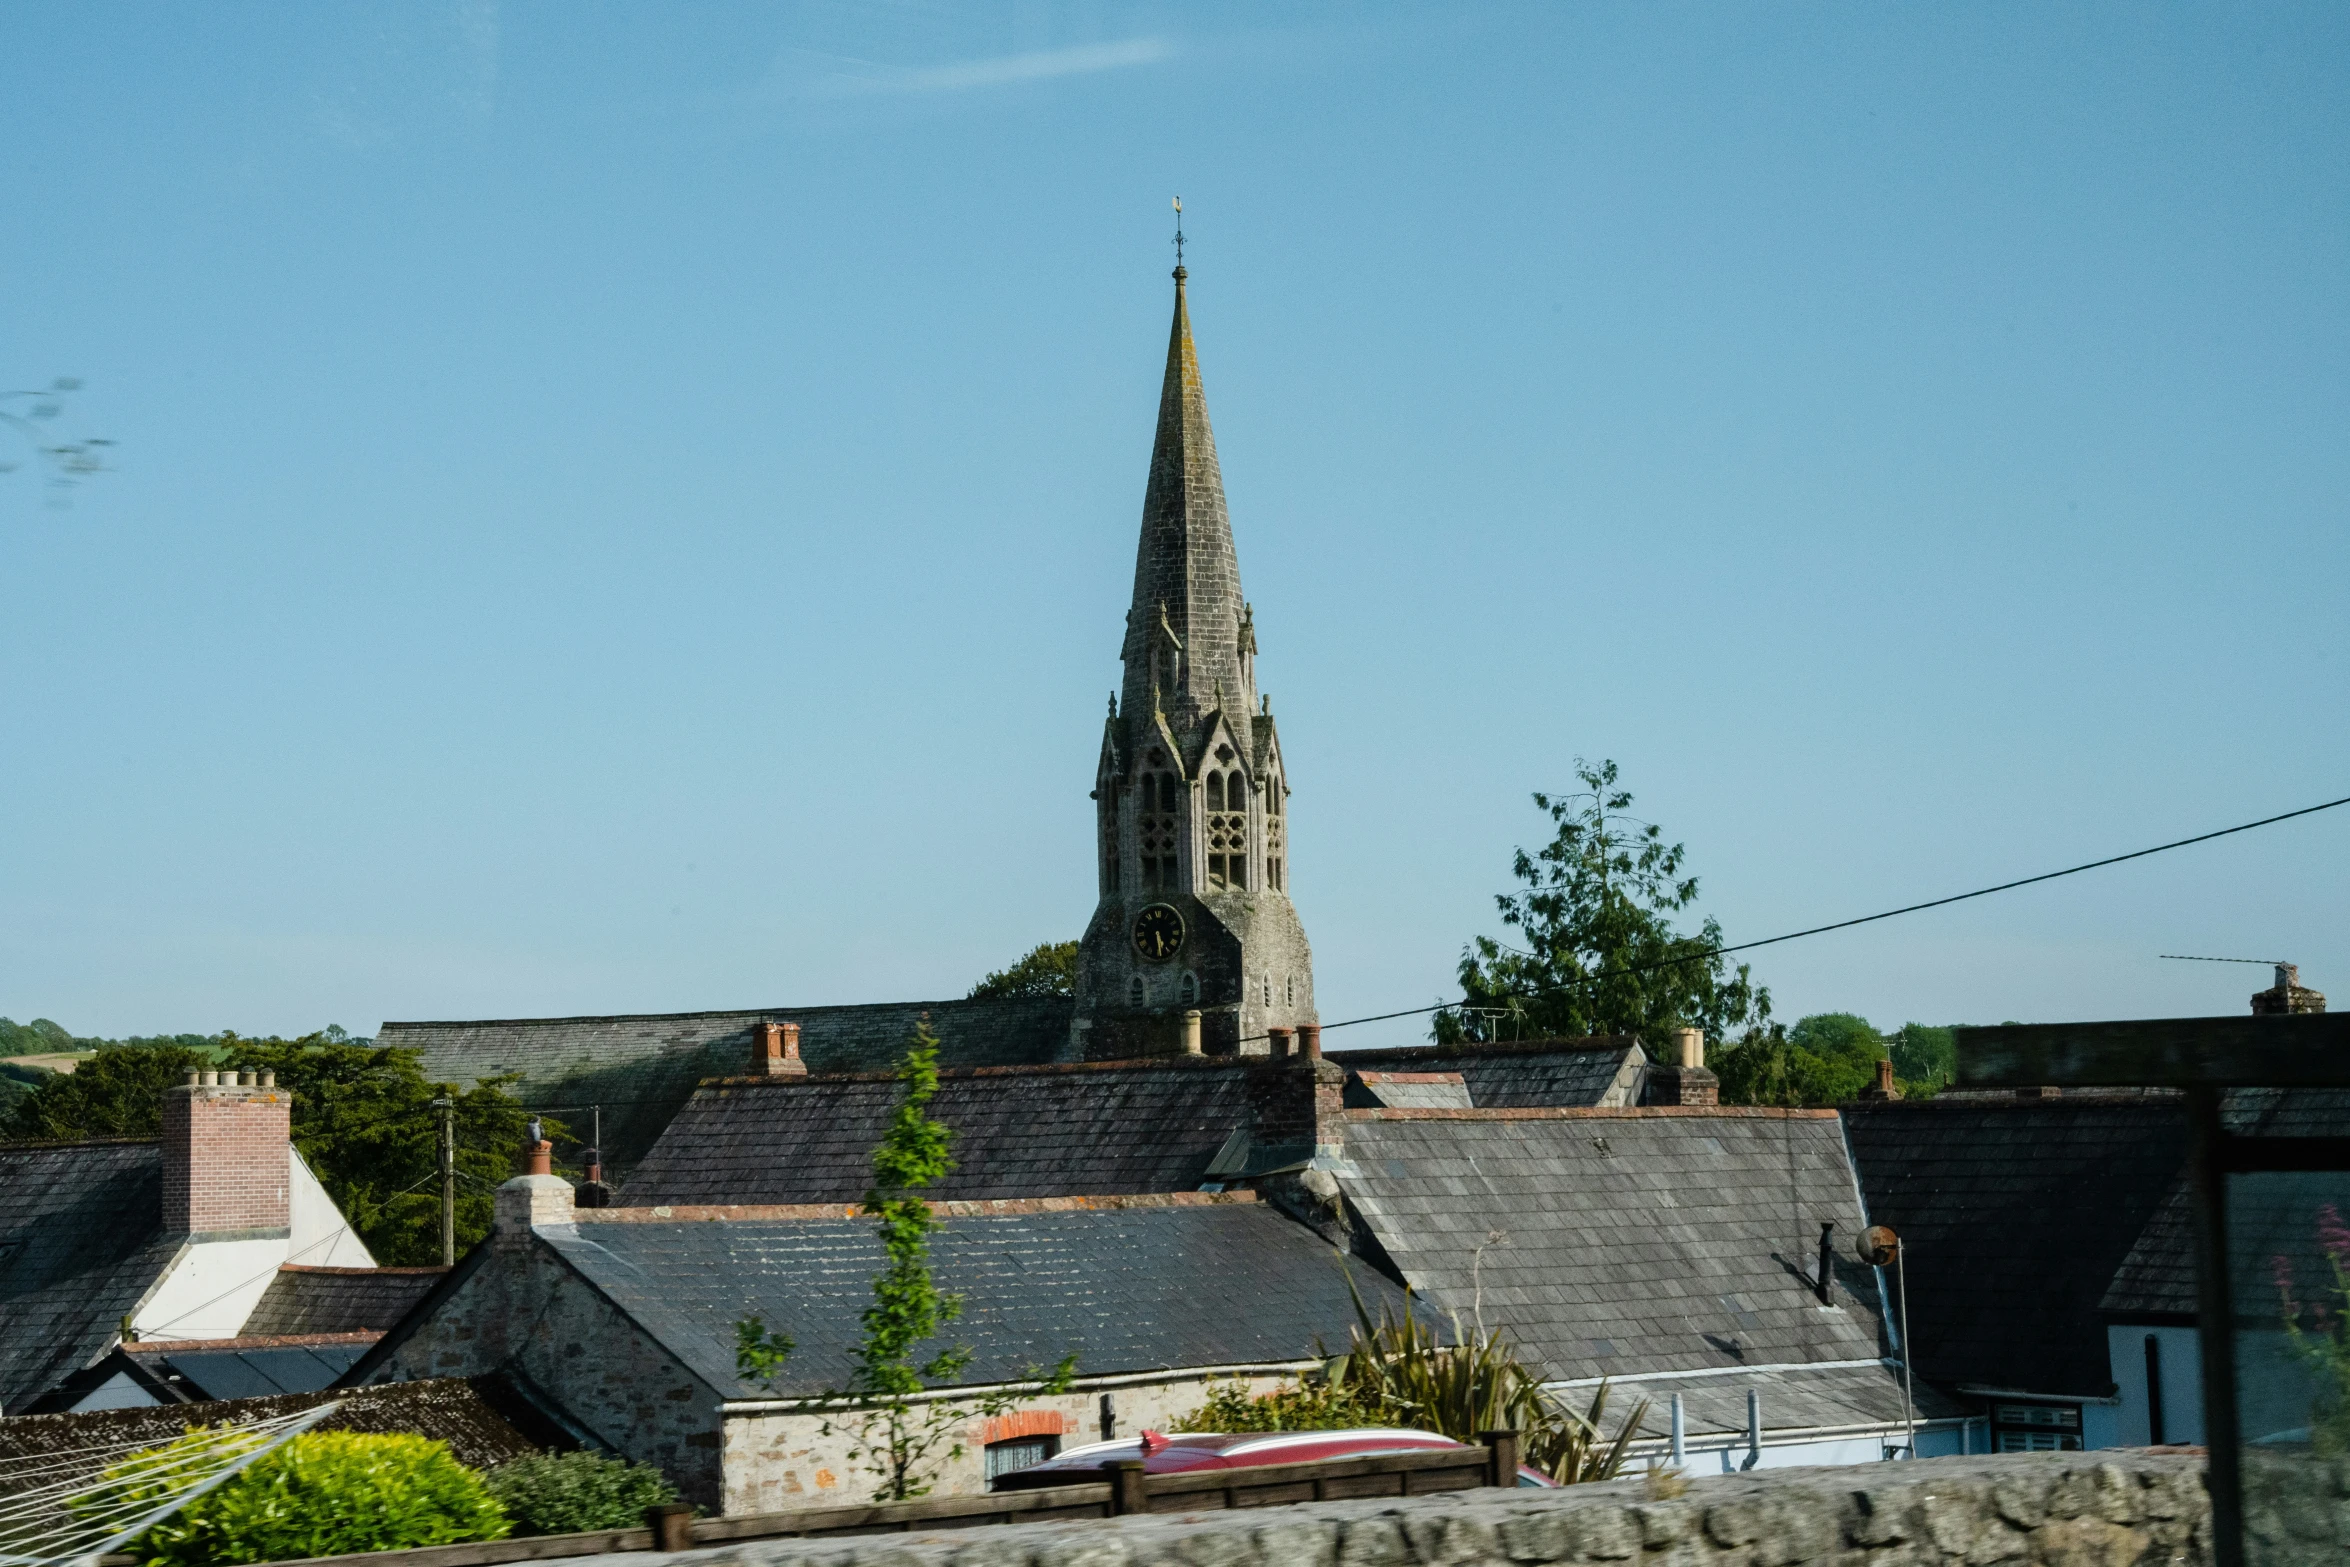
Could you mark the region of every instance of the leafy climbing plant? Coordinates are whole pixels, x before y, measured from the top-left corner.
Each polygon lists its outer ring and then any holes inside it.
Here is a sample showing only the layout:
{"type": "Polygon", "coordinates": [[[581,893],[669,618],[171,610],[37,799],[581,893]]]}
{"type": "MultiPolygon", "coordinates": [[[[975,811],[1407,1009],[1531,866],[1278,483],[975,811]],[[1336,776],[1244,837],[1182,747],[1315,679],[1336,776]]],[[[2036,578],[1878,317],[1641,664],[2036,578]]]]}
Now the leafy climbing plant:
{"type": "MultiPolygon", "coordinates": [[[[938,1288],[929,1267],[929,1245],[938,1222],[923,1192],[954,1168],[949,1149],[953,1131],[927,1113],[939,1087],[938,1041],[925,1015],[917,1024],[895,1074],[902,1093],[884,1135],[872,1152],[872,1180],[862,1210],[874,1218],[886,1264],[874,1280],[847,1386],[799,1401],[799,1411],[824,1416],[823,1433],[850,1437],[849,1461],[876,1479],[875,1501],[909,1500],[929,1494],[944,1467],[967,1453],[963,1435],[973,1418],[992,1419],[1031,1399],[1062,1394],[1074,1378],[1076,1357],[1070,1354],[1053,1369],[969,1397],[938,1398],[932,1389],[956,1382],[974,1359],[970,1346],[955,1343],[917,1360],[918,1349],[960,1317],[962,1298],[938,1288]]],[[[791,1337],[753,1316],[737,1323],[737,1370],[745,1380],[773,1389],[796,1345],[791,1337]]]]}

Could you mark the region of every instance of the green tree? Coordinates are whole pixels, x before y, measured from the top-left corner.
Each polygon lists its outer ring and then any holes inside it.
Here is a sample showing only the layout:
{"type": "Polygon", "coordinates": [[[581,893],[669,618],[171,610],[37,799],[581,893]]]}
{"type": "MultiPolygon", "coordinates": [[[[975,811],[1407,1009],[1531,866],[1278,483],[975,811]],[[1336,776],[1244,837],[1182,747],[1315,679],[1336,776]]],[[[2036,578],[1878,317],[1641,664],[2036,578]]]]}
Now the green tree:
{"type": "Polygon", "coordinates": [[[1910,1021],[1890,1037],[1889,1044],[1897,1075],[1912,1094],[1940,1088],[1955,1078],[1955,1046],[1953,1028],[1946,1026],[1931,1026],[1910,1021]]]}
{"type": "MultiPolygon", "coordinates": [[[[974,1358],[970,1347],[952,1344],[918,1363],[915,1350],[958,1319],[962,1297],[938,1290],[929,1268],[929,1242],[937,1221],[923,1192],[952,1169],[950,1128],[927,1114],[938,1087],[938,1041],[926,1016],[918,1022],[896,1073],[902,1092],[888,1128],[872,1153],[873,1180],[862,1209],[875,1218],[886,1261],[872,1285],[873,1300],[861,1316],[862,1338],[851,1354],[850,1386],[802,1401],[803,1410],[826,1414],[825,1433],[843,1429],[851,1436],[850,1460],[876,1478],[875,1500],[906,1500],[929,1494],[941,1467],[965,1454],[963,1435],[973,1420],[998,1416],[1022,1401],[1065,1391],[1075,1374],[1074,1354],[1050,1372],[1032,1372],[1025,1384],[957,1401],[915,1402],[928,1387],[954,1383],[974,1358]]],[[[739,1375],[772,1389],[794,1347],[792,1339],[752,1317],[737,1323],[739,1375]]]]}
{"type": "Polygon", "coordinates": [[[79,1064],[74,1072],[49,1075],[18,1101],[6,1131],[11,1138],[26,1140],[72,1140],[103,1137],[155,1137],[160,1131],[162,1097],[168,1089],[181,1083],[187,1070],[213,1065],[212,1053],[176,1045],[102,1048],[79,1064]]]}
{"type": "Polygon", "coordinates": [[[1754,1031],[1717,1054],[1711,1062],[1720,1079],[1723,1103],[1820,1106],[1852,1102],[1875,1082],[1878,1062],[1889,1057],[1894,1060],[1897,1084],[1907,1097],[1929,1097],[1947,1077],[1933,1052],[1937,1034],[1942,1051],[1949,1051],[1949,1030],[1910,1025],[1889,1039],[1858,1015],[1843,1013],[1807,1015],[1790,1030],[1775,1026],[1754,1031]],[[1919,1065],[1905,1070],[1905,1049],[1919,1065]]]}
{"type": "Polygon", "coordinates": [[[1041,943],[1005,970],[990,972],[970,991],[967,999],[978,1000],[1010,997],[1073,996],[1079,942],[1041,943]]]}
{"type": "Polygon", "coordinates": [[[511,1078],[484,1079],[464,1094],[425,1079],[417,1051],[375,1045],[332,1028],[295,1039],[200,1036],[201,1049],[178,1043],[106,1042],[72,1073],[46,1078],[19,1100],[5,1130],[11,1138],[37,1140],[159,1135],[163,1096],[192,1069],[271,1070],[292,1098],[291,1141],[379,1264],[428,1265],[440,1259],[436,1098],[454,1100],[458,1182],[455,1232],[460,1253],[489,1234],[496,1186],[511,1174],[529,1112],[502,1090],[511,1078]]]}
{"type": "Polygon", "coordinates": [[[1698,879],[1683,875],[1684,845],[1665,843],[1660,827],[1622,815],[1633,799],[1610,760],[1593,767],[1577,760],[1577,776],[1588,787],[1578,794],[1532,796],[1556,827],[1552,842],[1537,851],[1516,850],[1511,871],[1524,889],[1496,897],[1503,924],[1522,933],[1523,946],[1480,935],[1465,948],[1459,967],[1462,1002],[1435,1015],[1434,1036],[1439,1042],[1631,1033],[1654,1045],[1675,1027],[1695,1026],[1717,1041],[1766,1024],[1770,1013],[1770,993],[1752,983],[1747,964],[1732,965],[1718,952],[1724,937],[1711,916],[1691,935],[1677,931],[1669,918],[1696,900],[1698,879]]]}

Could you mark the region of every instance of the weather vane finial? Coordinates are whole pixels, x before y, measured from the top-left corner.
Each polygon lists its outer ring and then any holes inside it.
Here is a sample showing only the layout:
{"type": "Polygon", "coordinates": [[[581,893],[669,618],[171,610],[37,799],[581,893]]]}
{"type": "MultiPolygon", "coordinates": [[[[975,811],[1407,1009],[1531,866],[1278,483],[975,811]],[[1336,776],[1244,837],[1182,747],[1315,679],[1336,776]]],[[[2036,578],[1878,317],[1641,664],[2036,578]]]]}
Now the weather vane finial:
{"type": "Polygon", "coordinates": [[[1176,217],[1176,229],[1173,243],[1177,250],[1177,262],[1179,270],[1183,265],[1183,248],[1185,240],[1181,225],[1182,201],[1179,195],[1173,198],[1173,206],[1176,217]]]}

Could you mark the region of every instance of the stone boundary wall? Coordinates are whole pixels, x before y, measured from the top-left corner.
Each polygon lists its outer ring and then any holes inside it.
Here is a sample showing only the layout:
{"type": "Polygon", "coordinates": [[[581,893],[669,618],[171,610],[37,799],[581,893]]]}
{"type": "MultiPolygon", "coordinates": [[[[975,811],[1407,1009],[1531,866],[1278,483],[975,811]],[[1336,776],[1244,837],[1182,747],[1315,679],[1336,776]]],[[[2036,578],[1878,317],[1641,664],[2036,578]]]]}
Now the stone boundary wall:
{"type": "Polygon", "coordinates": [[[2206,1567],[2211,1560],[2208,1504],[2200,1455],[2174,1450],[2108,1450],[2103,1452],[1938,1459],[1848,1468],[1796,1468],[1692,1480],[1678,1498],[1651,1498],[1643,1478],[1550,1491],[1480,1489],[1438,1495],[847,1538],[748,1541],[666,1555],[638,1553],[592,1557],[595,1567],[1058,1567],[1507,1567],[1522,1563],[1590,1564],[1594,1567],[2027,1567],[2206,1567]]]}

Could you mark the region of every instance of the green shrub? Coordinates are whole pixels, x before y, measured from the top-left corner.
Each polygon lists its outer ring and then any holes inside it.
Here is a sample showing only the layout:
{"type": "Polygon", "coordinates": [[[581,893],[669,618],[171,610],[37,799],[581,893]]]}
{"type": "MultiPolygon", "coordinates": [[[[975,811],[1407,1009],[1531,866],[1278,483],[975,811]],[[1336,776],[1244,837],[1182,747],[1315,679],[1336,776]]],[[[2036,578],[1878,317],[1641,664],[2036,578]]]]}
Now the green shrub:
{"type": "Polygon", "coordinates": [[[658,1468],[585,1452],[563,1454],[547,1453],[515,1460],[493,1470],[486,1476],[489,1493],[501,1504],[518,1535],[544,1535],[642,1526],[645,1509],[678,1500],[675,1488],[658,1468]]]}
{"type": "Polygon", "coordinates": [[[1210,1382],[1204,1404],[1173,1422],[1168,1429],[1180,1432],[1234,1433],[1349,1429],[1390,1425],[1387,1410],[1366,1406],[1326,1382],[1283,1385],[1261,1395],[1252,1395],[1245,1380],[1237,1377],[1228,1383],[1210,1382]]]}
{"type": "MultiPolygon", "coordinates": [[[[503,1538],[511,1526],[478,1474],[455,1462],[445,1443],[416,1436],[313,1431],[294,1437],[179,1513],[152,1528],[130,1548],[150,1567],[215,1567],[503,1538]]],[[[108,1471],[109,1476],[132,1475],[177,1447],[217,1442],[217,1435],[194,1430],[174,1443],[133,1456],[108,1471]]]]}

